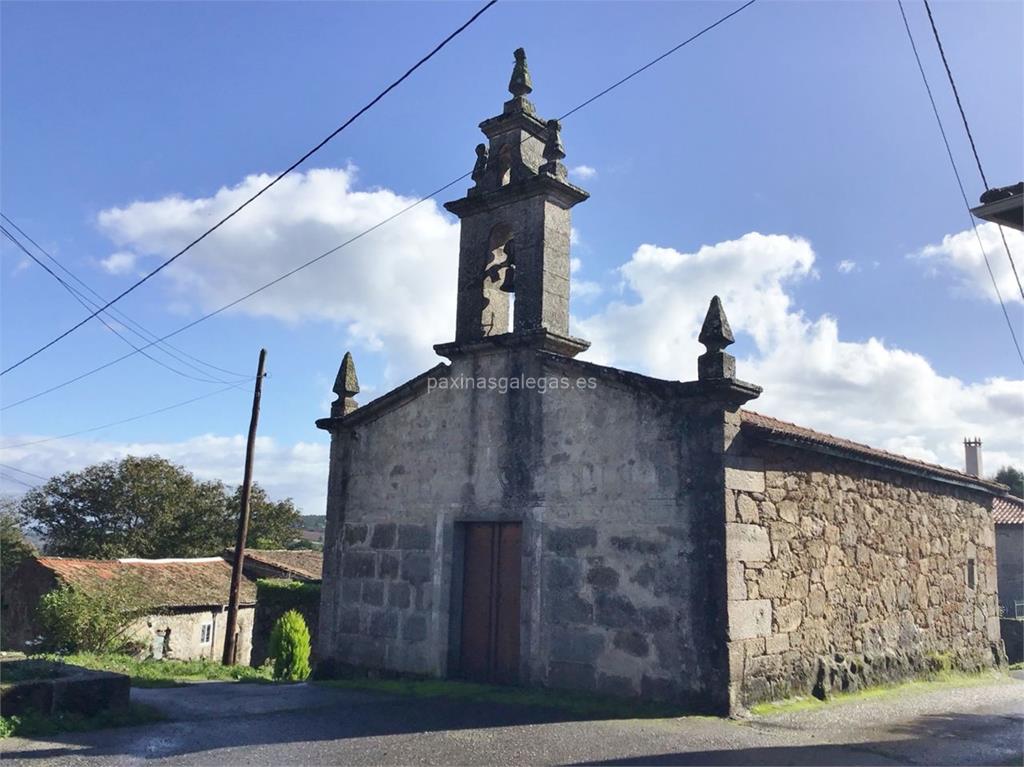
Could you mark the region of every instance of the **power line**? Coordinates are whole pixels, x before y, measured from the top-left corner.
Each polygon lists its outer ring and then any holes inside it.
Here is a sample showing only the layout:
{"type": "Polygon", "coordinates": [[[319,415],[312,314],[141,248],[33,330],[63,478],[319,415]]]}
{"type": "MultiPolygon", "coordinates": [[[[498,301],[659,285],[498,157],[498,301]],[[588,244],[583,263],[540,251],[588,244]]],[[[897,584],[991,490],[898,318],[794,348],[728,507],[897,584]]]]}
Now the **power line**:
{"type": "Polygon", "coordinates": [[[19,484],[27,488],[31,489],[35,489],[35,485],[33,485],[18,478],[12,476],[4,472],[0,472],[0,479],[19,484]]]}
{"type": "Polygon", "coordinates": [[[240,384],[232,384],[226,387],[183,401],[161,408],[123,419],[65,434],[11,445],[0,445],[0,450],[6,450],[31,446],[54,441],[61,440],[109,428],[138,420],[185,406],[227,391],[234,389],[242,390],[240,384]]]}
{"type": "Polygon", "coordinates": [[[164,269],[240,212],[309,158],[387,95],[435,55],[498,1],[490,0],[485,5],[386,88],[316,145],[232,211],[180,250],[98,309],[22,359],[0,372],[1,376],[13,370],[63,339],[140,286],[164,269]]]}
{"type": "MultiPolygon", "coordinates": [[[[927,12],[934,38],[937,44],[945,69],[950,84],[969,140],[974,158],[985,189],[989,190],[989,184],[984,173],[972,132],[970,127],[939,34],[930,5],[929,0],[923,0],[927,12]]],[[[1022,299],[1024,299],[1024,289],[1013,258],[1006,239],[1004,230],[1002,225],[997,223],[998,230],[1020,292],[1022,299]]]]}
{"type": "MultiPolygon", "coordinates": [[[[4,226],[0,225],[0,232],[54,279],[75,299],[88,310],[95,305],[87,298],[83,296],[32,253],[10,232],[4,226]]],[[[97,318],[106,328],[136,351],[153,362],[176,374],[189,379],[206,383],[227,383],[221,379],[201,378],[179,370],[148,353],[145,349],[136,345],[116,328],[101,315],[97,318]]]]}
{"type": "MultiPolygon", "coordinates": [[[[43,247],[30,235],[7,215],[0,211],[0,217],[58,268],[93,296],[101,302],[107,302],[106,298],[100,294],[43,247]]],[[[190,360],[206,368],[240,379],[248,379],[250,375],[226,369],[192,355],[185,351],[168,343],[163,343],[161,347],[165,354],[174,358],[198,372],[206,372],[186,360],[190,360]]],[[[145,341],[156,338],[156,334],[149,330],[117,308],[111,308],[108,313],[113,314],[127,325],[138,329],[140,337],[145,337],[145,341]]],[[[217,381],[223,383],[227,381],[217,381]]]]}
{"type": "Polygon", "coordinates": [[[16,467],[1,463],[0,464],[0,468],[20,473],[25,475],[31,477],[45,481],[49,481],[49,477],[42,476],[16,467]]]}
{"type": "MultiPolygon", "coordinates": [[[[154,343],[173,337],[231,308],[337,252],[385,225],[470,176],[472,171],[462,174],[338,245],[318,255],[234,300],[160,337],[154,343]]],[[[560,119],[565,119],[604,96],[639,74],[753,4],[756,0],[749,1],[732,11],[646,64],[568,111],[560,119]]],[[[63,388],[112,366],[132,356],[135,352],[130,352],[83,373],[3,407],[0,410],[7,410],[63,388]]]]}
{"type": "Polygon", "coordinates": [[[970,205],[940,115],[913,37],[903,4],[902,0],[897,0],[899,8],[908,37],[940,131],[972,228],[975,234],[989,275],[1001,307],[1020,361],[1024,364],[1024,355],[1018,342],[1010,317],[1003,299],[986,253],[973,215],[970,210],[970,205]]]}

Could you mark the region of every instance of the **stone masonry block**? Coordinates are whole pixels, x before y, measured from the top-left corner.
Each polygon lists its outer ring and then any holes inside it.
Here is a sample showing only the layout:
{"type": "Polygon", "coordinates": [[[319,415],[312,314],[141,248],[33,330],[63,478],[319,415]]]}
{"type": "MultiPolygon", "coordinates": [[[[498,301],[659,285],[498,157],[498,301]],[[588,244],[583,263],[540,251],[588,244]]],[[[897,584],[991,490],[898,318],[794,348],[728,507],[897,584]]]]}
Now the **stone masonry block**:
{"type": "Polygon", "coordinates": [[[410,583],[415,584],[425,583],[431,579],[431,559],[428,553],[411,552],[403,555],[401,567],[401,573],[402,579],[410,583]]]}
{"type": "Polygon", "coordinates": [[[725,489],[746,492],[765,492],[765,480],[763,471],[753,471],[726,467],[725,472],[725,489]]]}
{"type": "Polygon", "coordinates": [[[765,528],[755,525],[736,523],[726,523],[726,547],[727,561],[733,562],[738,561],[749,562],[771,560],[771,548],[768,532],[765,528]]]}
{"type": "Polygon", "coordinates": [[[431,549],[433,544],[433,533],[431,528],[426,525],[403,524],[398,526],[398,548],[406,550],[413,550],[426,551],[431,549]]]}
{"type": "Polygon", "coordinates": [[[596,528],[590,527],[561,528],[556,527],[548,529],[547,540],[547,549],[561,555],[574,555],[579,548],[591,548],[596,546],[597,540],[596,528]]]}
{"type": "Polygon", "coordinates": [[[374,553],[349,550],[345,552],[343,560],[343,577],[349,578],[368,577],[374,577],[375,558],[374,553]]]}
{"type": "Polygon", "coordinates": [[[370,540],[370,547],[377,549],[387,549],[394,548],[396,533],[396,526],[394,523],[374,524],[372,536],[370,540]]]}
{"type": "Polygon", "coordinates": [[[370,620],[368,633],[371,637],[386,638],[397,638],[398,634],[398,612],[391,610],[377,610],[372,613],[370,620]]]}
{"type": "Polygon", "coordinates": [[[427,622],[425,616],[421,614],[413,614],[408,616],[403,620],[402,629],[402,638],[407,641],[412,642],[419,642],[425,640],[427,635],[427,622]]]}
{"type": "Polygon", "coordinates": [[[605,638],[603,632],[589,631],[582,631],[576,628],[570,629],[556,627],[552,628],[550,656],[552,660],[592,665],[603,650],[605,638]]]}
{"type": "Polygon", "coordinates": [[[745,600],[728,602],[729,626],[729,636],[732,641],[770,635],[772,625],[772,609],[770,600],[745,600]]]}

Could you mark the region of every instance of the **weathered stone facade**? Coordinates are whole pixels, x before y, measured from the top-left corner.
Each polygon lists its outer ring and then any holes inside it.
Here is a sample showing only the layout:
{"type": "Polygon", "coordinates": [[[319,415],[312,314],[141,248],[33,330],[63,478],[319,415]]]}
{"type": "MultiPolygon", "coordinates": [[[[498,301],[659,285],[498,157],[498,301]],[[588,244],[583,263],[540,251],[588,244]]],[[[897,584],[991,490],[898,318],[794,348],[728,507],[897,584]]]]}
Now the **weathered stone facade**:
{"type": "Polygon", "coordinates": [[[491,146],[478,147],[473,190],[448,206],[462,221],[456,340],[434,348],[449,360],[363,407],[352,399],[359,389],[351,356],[345,355],[334,389],[339,398],[318,425],[332,434],[318,650],[320,674],[358,671],[445,676],[479,673],[470,649],[486,645],[485,666],[501,653],[500,678],[522,683],[678,702],[720,714],[766,698],[887,680],[938,664],[974,669],[1001,658],[995,619],[993,531],[985,510],[997,485],[797,428],[766,427],[767,419],[739,410],[761,390],[736,379],[732,333],[718,297],[712,300],[699,340],[708,350],[697,361],[698,381],[664,381],[572,359],[589,344],[568,334],[569,209],[587,195],[566,182],[558,126],[538,119],[525,98],[530,82],[521,50],[504,114],[481,124],[491,146]],[[489,570],[469,554],[471,529],[493,528],[489,570]],[[509,568],[500,542],[507,526],[515,527],[509,568]],[[514,320],[509,328],[510,292],[516,295],[514,320]]]}
{"type": "Polygon", "coordinates": [[[741,429],[739,470],[727,470],[727,549],[730,609],[730,673],[735,705],[811,692],[820,696],[946,667],[974,670],[991,666],[1000,656],[993,531],[989,513],[990,495],[978,489],[959,487],[808,450],[760,441],[756,430],[741,429]]]}

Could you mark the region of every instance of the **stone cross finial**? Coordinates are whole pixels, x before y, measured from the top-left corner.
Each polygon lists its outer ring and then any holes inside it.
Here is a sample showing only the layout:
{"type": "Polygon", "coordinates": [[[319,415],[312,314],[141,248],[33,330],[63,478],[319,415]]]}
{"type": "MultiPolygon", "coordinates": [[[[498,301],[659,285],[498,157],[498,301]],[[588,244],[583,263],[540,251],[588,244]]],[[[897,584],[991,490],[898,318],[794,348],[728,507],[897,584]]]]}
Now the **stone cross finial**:
{"type": "Polygon", "coordinates": [[[547,162],[539,169],[542,173],[564,179],[567,171],[561,161],[566,155],[560,136],[560,124],[558,120],[553,119],[546,122],[546,135],[543,156],[547,162]]]}
{"type": "Polygon", "coordinates": [[[347,415],[356,409],[358,405],[353,398],[360,391],[353,358],[350,352],[346,352],[341,363],[332,391],[338,396],[331,406],[331,413],[332,417],[347,415]]]}
{"type": "Polygon", "coordinates": [[[712,299],[698,338],[699,342],[708,350],[698,358],[698,380],[710,379],[735,378],[735,358],[723,350],[735,341],[720,299],[716,294],[712,299]]]}
{"type": "Polygon", "coordinates": [[[532,92],[532,81],[527,67],[525,49],[519,48],[514,51],[515,63],[508,87],[509,92],[515,97],[524,97],[532,92]]]}
{"type": "Polygon", "coordinates": [[[488,159],[488,148],[485,144],[481,143],[476,146],[476,153],[477,157],[471,175],[473,181],[479,183],[484,176],[488,159]]]}

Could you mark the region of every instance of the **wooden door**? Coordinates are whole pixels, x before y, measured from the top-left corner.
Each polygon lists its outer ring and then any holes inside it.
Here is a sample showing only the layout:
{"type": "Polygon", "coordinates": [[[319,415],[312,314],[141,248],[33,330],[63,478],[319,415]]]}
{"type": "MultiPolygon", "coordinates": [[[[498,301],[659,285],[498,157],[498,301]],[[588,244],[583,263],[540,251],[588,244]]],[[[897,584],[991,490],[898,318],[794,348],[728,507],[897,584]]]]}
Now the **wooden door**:
{"type": "Polygon", "coordinates": [[[480,681],[504,683],[515,683],[518,679],[520,648],[521,529],[521,523],[467,523],[465,527],[460,657],[460,669],[463,676],[480,681]]]}

